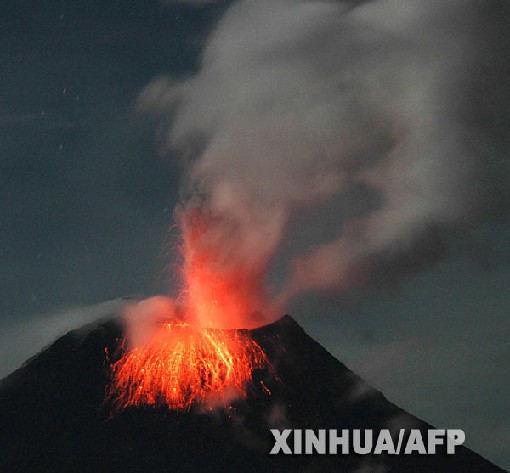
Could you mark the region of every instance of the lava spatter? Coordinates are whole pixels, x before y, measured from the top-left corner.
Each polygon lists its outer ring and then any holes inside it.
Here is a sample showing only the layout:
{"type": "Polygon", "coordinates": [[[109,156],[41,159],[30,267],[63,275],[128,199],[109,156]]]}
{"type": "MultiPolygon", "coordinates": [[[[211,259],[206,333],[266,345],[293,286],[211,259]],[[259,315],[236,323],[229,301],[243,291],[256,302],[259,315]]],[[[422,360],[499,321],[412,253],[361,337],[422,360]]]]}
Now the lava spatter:
{"type": "Polygon", "coordinates": [[[115,405],[119,408],[147,405],[152,406],[164,406],[176,410],[189,410],[193,404],[203,404],[226,395],[232,398],[246,398],[246,386],[251,381],[253,370],[269,367],[269,362],[262,348],[254,341],[241,331],[201,328],[182,322],[162,323],[154,337],[146,346],[133,348],[112,365],[112,377],[111,392],[115,405]]]}

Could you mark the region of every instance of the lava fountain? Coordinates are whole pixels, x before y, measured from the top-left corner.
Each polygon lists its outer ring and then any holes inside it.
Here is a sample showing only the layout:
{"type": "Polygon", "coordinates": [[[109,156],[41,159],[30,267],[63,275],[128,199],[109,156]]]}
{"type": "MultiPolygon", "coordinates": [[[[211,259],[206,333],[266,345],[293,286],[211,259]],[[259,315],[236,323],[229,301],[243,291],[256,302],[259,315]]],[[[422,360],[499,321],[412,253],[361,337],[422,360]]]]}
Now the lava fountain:
{"type": "Polygon", "coordinates": [[[111,365],[111,380],[109,397],[120,410],[132,406],[164,406],[173,410],[188,410],[195,404],[226,405],[233,399],[245,398],[255,369],[272,369],[265,351],[240,328],[250,328],[263,322],[257,307],[267,308],[268,304],[261,284],[263,269],[222,265],[221,238],[210,238],[212,232],[217,232],[219,226],[193,212],[180,222],[183,241],[181,250],[183,257],[182,273],[183,287],[178,302],[166,297],[151,298],[130,307],[126,313],[126,336],[122,344],[122,356],[111,365]]]}
{"type": "Polygon", "coordinates": [[[253,369],[268,367],[268,361],[264,352],[258,344],[239,331],[201,328],[182,322],[162,323],[155,336],[146,347],[133,349],[112,366],[114,378],[115,404],[122,409],[132,405],[163,405],[175,410],[188,410],[193,404],[202,403],[227,402],[233,398],[246,397],[246,385],[251,381],[253,369]]]}

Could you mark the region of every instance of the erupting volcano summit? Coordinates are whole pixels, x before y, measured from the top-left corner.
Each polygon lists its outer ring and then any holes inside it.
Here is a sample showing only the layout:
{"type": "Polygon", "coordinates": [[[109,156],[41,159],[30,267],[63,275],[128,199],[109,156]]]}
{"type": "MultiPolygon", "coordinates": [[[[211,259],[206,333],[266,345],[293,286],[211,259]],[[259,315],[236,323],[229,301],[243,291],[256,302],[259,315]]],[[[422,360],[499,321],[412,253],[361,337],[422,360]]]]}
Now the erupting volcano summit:
{"type": "Polygon", "coordinates": [[[147,405],[155,406],[159,405],[178,410],[186,410],[196,403],[207,404],[219,402],[223,404],[231,398],[245,398],[247,385],[252,379],[253,370],[270,367],[267,357],[262,349],[257,343],[241,332],[218,329],[204,329],[182,322],[166,322],[159,327],[154,337],[146,346],[134,348],[112,365],[112,383],[110,396],[119,408],[147,405]]]}
{"type": "Polygon", "coordinates": [[[133,350],[130,357],[113,366],[117,375],[137,364],[135,372],[139,375],[147,362],[158,370],[145,377],[130,380],[129,396],[120,398],[125,409],[116,409],[104,399],[111,379],[109,354],[116,353],[124,336],[124,326],[118,318],[70,332],[4,380],[0,390],[0,470],[7,472],[114,472],[166,473],[170,471],[234,473],[252,471],[352,473],[356,472],[441,473],[503,473],[500,469],[465,447],[457,448],[455,455],[448,455],[441,449],[434,455],[268,455],[275,441],[269,429],[299,428],[304,429],[387,429],[412,428],[425,432],[430,426],[391,403],[312,340],[291,317],[287,316],[272,324],[246,331],[198,332],[189,325],[161,325],[170,334],[181,331],[175,340],[171,334],[159,347],[177,348],[175,357],[201,357],[200,348],[208,353],[219,342],[225,356],[192,367],[168,358],[169,352],[158,354],[147,351],[142,357],[133,350]],[[244,396],[233,396],[226,407],[216,408],[198,401],[196,393],[214,392],[214,382],[246,383],[244,396]],[[230,360],[236,368],[233,353],[255,356],[259,364],[251,366],[251,374],[229,372],[230,360]],[[167,362],[172,368],[171,373],[182,372],[187,380],[186,388],[174,397],[174,378],[167,378],[167,362]],[[227,355],[216,336],[219,332],[230,342],[227,355]],[[152,357],[163,356],[154,365],[152,357]],[[168,409],[185,405],[187,409],[168,409]],[[267,368],[265,355],[273,370],[267,368]],[[158,392],[154,399],[149,392],[158,392]]]}

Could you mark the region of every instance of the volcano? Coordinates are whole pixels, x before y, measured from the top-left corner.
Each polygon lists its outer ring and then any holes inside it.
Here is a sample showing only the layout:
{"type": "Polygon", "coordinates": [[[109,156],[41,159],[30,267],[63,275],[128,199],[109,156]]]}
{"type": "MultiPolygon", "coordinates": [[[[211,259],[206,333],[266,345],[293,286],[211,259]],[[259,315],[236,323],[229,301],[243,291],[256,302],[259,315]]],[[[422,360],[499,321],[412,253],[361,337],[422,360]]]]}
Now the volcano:
{"type": "Polygon", "coordinates": [[[185,411],[151,406],[133,406],[114,412],[105,395],[111,381],[110,367],[123,335],[123,327],[119,318],[113,316],[108,321],[91,325],[69,332],[3,380],[0,387],[0,471],[5,472],[193,472],[360,472],[494,473],[503,471],[467,448],[459,446],[453,456],[439,449],[435,455],[269,455],[274,442],[270,428],[327,429],[430,429],[429,425],[394,405],[310,338],[289,315],[271,324],[246,332],[266,353],[273,369],[255,370],[244,398],[232,403],[228,409],[195,405],[185,411]]]}

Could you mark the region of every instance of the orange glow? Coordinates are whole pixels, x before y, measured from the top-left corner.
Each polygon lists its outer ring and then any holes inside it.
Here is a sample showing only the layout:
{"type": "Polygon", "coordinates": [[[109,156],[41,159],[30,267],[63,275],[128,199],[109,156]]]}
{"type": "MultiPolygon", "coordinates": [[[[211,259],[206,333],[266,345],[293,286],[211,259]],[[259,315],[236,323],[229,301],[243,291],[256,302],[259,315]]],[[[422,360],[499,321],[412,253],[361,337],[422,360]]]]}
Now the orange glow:
{"type": "MultiPolygon", "coordinates": [[[[167,297],[151,298],[136,305],[127,314],[127,340],[123,343],[130,348],[112,367],[111,398],[118,408],[143,405],[166,406],[171,409],[187,410],[194,404],[227,403],[236,398],[244,398],[254,369],[271,368],[267,358],[261,347],[244,333],[234,329],[254,327],[263,323],[261,313],[269,314],[270,306],[264,284],[267,262],[233,255],[225,241],[229,231],[228,221],[215,219],[202,211],[182,213],[179,223],[183,239],[181,251],[183,256],[181,276],[184,288],[177,304],[167,297]]],[[[265,393],[270,394],[269,388],[262,384],[265,393]]]]}
{"type": "MultiPolygon", "coordinates": [[[[221,328],[252,328],[262,325],[265,321],[264,317],[272,317],[272,308],[265,284],[268,265],[268,261],[254,261],[249,259],[250,255],[236,256],[224,248],[236,241],[235,236],[229,234],[229,226],[224,220],[199,212],[189,212],[179,221],[183,239],[181,251],[183,258],[182,276],[185,289],[182,292],[182,297],[194,322],[201,326],[221,328]]],[[[235,235],[235,228],[230,231],[235,235]]]]}
{"type": "Polygon", "coordinates": [[[145,405],[158,406],[166,406],[171,409],[187,410],[195,403],[228,402],[234,398],[246,398],[246,385],[251,381],[253,369],[270,367],[264,352],[258,344],[239,331],[212,329],[201,329],[183,322],[163,323],[152,341],[144,347],[135,347],[112,365],[112,377],[111,394],[117,407],[122,408],[145,405]]]}

